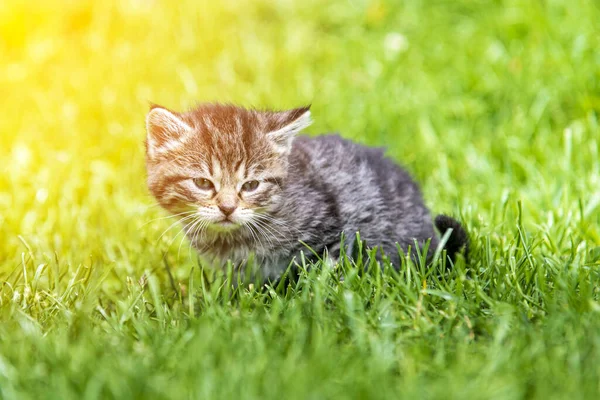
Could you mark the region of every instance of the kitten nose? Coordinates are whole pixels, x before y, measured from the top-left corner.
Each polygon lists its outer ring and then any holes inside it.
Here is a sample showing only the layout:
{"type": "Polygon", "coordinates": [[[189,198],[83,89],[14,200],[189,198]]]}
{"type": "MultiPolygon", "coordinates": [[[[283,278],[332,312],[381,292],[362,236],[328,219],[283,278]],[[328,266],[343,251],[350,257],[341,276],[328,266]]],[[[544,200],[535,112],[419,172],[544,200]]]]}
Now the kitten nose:
{"type": "Polygon", "coordinates": [[[222,203],[218,205],[218,206],[221,211],[225,216],[229,216],[230,215],[234,212],[237,207],[234,203],[222,203]]]}

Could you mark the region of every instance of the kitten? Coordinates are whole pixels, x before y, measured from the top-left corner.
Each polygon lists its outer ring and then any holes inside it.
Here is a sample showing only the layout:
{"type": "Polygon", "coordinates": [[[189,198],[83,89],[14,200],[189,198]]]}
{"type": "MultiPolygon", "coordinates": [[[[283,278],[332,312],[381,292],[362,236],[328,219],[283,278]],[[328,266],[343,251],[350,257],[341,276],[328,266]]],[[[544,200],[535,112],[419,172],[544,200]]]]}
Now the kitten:
{"type": "MultiPolygon", "coordinates": [[[[306,245],[321,255],[325,250],[334,258],[340,253],[341,233],[351,240],[357,233],[370,246],[378,246],[399,265],[397,244],[405,251],[417,241],[421,247],[430,239],[429,255],[433,254],[439,242],[428,210],[423,203],[419,188],[404,170],[385,157],[381,149],[365,147],[332,134],[313,138],[296,135],[311,123],[309,106],[285,111],[262,111],[221,104],[203,104],[188,112],[178,113],[159,106],[152,106],[147,116],[147,166],[149,190],[162,207],[179,217],[190,242],[201,254],[240,265],[253,254],[264,278],[278,278],[302,252],[309,254],[306,245]]],[[[448,216],[437,216],[436,225],[441,233],[453,229],[445,246],[451,260],[460,249],[468,250],[467,235],[459,223],[448,216]]],[[[352,254],[353,241],[348,239],[347,254],[352,254]]]]}

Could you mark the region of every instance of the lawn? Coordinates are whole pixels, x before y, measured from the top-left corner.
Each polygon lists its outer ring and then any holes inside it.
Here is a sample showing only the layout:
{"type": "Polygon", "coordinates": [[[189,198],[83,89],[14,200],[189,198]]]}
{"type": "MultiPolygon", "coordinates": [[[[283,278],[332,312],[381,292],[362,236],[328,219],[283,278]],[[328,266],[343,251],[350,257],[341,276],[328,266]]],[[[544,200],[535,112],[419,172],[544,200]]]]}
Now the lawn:
{"type": "Polygon", "coordinates": [[[417,398],[434,399],[599,398],[600,386],[600,4],[594,0],[318,1],[67,1],[27,2],[7,0],[0,2],[0,350],[0,399],[54,398],[235,399],[417,398]],[[366,144],[387,147],[389,156],[405,166],[422,186],[426,202],[434,212],[454,214],[469,229],[473,250],[469,264],[461,260],[449,271],[406,264],[397,272],[383,265],[364,274],[347,260],[334,267],[345,274],[342,282],[331,264],[308,266],[296,284],[262,291],[250,286],[233,290],[225,274],[206,269],[164,211],[155,205],[145,186],[144,154],[145,116],[150,101],[180,110],[202,101],[227,101],[249,106],[284,108],[312,103],[311,135],[332,131],[366,144]]]}

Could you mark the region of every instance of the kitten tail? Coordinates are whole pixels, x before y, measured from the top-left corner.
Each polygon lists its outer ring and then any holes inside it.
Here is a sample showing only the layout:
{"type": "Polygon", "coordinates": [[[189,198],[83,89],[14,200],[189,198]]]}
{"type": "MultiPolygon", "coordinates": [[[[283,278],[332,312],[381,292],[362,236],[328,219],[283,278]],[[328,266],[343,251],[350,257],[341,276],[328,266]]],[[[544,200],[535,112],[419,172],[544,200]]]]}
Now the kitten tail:
{"type": "Polygon", "coordinates": [[[461,224],[455,218],[440,214],[435,219],[435,225],[442,236],[449,229],[453,229],[445,246],[447,254],[454,263],[456,259],[456,254],[462,251],[466,261],[468,261],[468,257],[470,248],[469,243],[469,238],[467,233],[461,224]]]}

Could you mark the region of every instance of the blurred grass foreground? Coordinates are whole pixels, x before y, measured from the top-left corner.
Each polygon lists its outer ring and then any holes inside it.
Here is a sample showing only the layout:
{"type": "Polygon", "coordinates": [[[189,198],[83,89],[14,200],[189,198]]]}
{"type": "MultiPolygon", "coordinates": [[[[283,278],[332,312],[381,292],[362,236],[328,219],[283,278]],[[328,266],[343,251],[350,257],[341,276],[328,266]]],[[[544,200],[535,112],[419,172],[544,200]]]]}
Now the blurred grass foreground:
{"type": "Polygon", "coordinates": [[[0,9],[0,398],[425,398],[597,398],[600,393],[600,126],[600,4],[595,0],[321,1],[61,1],[31,2],[3,0],[0,9]],[[315,122],[308,133],[335,131],[368,145],[387,146],[389,156],[406,166],[422,186],[427,203],[434,211],[459,215],[473,238],[472,262],[444,274],[408,265],[398,272],[360,274],[346,261],[342,283],[326,264],[303,273],[298,284],[283,290],[256,291],[249,287],[232,296],[222,276],[203,270],[182,236],[146,192],[144,168],[144,118],[150,101],[181,110],[201,101],[227,101],[249,106],[281,108],[311,103],[315,122]]]}

